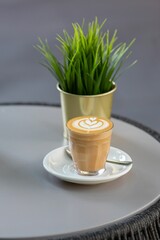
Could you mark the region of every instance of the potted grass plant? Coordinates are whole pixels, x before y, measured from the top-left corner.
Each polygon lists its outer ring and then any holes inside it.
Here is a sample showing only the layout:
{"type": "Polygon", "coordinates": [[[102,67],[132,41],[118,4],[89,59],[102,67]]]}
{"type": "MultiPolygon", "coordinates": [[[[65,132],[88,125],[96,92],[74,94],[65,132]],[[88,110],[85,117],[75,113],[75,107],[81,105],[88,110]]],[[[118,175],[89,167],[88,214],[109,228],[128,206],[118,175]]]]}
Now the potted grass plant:
{"type": "MultiPolygon", "coordinates": [[[[73,29],[73,35],[70,35],[65,29],[63,32],[63,36],[57,35],[57,39],[60,45],[58,46],[63,58],[63,62],[61,64],[56,57],[48,44],[47,40],[43,41],[39,38],[39,42],[35,47],[43,56],[45,61],[42,63],[51,73],[58,82],[57,87],[60,93],[65,137],[67,136],[66,127],[66,122],[71,118],[82,115],[93,115],[101,117],[110,118],[112,110],[112,104],[113,94],[116,90],[116,82],[122,73],[122,69],[124,65],[131,53],[130,49],[136,39],[134,39],[128,44],[124,42],[122,43],[117,43],[117,29],[111,35],[109,30],[103,32],[102,29],[107,20],[104,20],[100,25],[97,18],[87,24],[87,29],[84,29],[84,20],[81,26],[77,23],[72,23],[73,29]]],[[[137,61],[135,61],[125,68],[126,69],[132,66],[137,61]]]]}

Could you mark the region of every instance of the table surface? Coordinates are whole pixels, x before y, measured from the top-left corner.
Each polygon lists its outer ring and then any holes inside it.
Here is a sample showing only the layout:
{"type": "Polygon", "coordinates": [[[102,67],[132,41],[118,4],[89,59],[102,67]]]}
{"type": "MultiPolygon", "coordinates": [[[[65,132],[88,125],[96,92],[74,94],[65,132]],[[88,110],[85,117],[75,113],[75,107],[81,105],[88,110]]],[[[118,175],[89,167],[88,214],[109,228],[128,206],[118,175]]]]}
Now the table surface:
{"type": "Polygon", "coordinates": [[[154,202],[159,197],[160,189],[160,176],[159,172],[160,162],[160,144],[150,135],[144,131],[126,122],[113,118],[114,127],[111,145],[121,149],[128,153],[131,157],[133,161],[133,168],[128,174],[112,182],[95,185],[81,185],[64,182],[51,175],[45,171],[42,164],[44,156],[50,151],[67,143],[63,136],[61,109],[57,107],[37,106],[1,106],[0,109],[0,210],[0,238],[27,238],[51,236],[56,237],[65,234],[70,234],[87,230],[107,224],[112,223],[143,210],[154,202]]]}

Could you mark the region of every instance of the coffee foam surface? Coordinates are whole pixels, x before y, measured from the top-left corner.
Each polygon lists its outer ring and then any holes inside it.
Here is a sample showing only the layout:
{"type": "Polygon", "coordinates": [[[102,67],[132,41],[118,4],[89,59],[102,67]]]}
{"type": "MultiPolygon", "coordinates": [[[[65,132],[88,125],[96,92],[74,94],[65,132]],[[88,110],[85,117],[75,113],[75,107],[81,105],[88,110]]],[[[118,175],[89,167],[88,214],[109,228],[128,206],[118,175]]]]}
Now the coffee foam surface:
{"type": "Polygon", "coordinates": [[[67,125],[69,129],[76,132],[85,133],[96,133],[107,130],[111,129],[113,125],[111,121],[96,117],[92,116],[87,116],[83,117],[78,117],[70,120],[67,125]]]}

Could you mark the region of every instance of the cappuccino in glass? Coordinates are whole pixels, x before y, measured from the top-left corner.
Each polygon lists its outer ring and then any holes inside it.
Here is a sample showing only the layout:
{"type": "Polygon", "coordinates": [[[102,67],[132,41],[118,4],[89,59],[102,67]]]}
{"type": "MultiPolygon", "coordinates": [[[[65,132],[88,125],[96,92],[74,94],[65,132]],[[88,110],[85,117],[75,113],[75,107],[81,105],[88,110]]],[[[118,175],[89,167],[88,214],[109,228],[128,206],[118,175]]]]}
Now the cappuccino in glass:
{"type": "Polygon", "coordinates": [[[85,175],[95,175],[102,174],[105,170],[106,160],[109,152],[112,132],[113,125],[112,121],[107,119],[101,118],[94,116],[81,116],[69,120],[67,124],[69,135],[69,146],[74,163],[75,168],[78,174],[85,175]]]}

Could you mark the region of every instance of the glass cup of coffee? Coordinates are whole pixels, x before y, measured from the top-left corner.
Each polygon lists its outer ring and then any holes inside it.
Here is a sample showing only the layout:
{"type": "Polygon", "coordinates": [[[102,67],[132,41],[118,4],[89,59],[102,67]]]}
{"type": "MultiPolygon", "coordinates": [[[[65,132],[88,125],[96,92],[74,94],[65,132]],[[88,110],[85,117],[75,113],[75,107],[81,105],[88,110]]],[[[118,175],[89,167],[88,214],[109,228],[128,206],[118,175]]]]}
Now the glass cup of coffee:
{"type": "Polygon", "coordinates": [[[67,123],[67,127],[69,136],[69,146],[74,164],[74,166],[78,174],[92,176],[101,174],[105,171],[105,167],[107,158],[109,152],[112,133],[113,125],[112,121],[104,118],[100,118],[95,116],[81,116],[74,118],[70,119],[67,123]]]}

